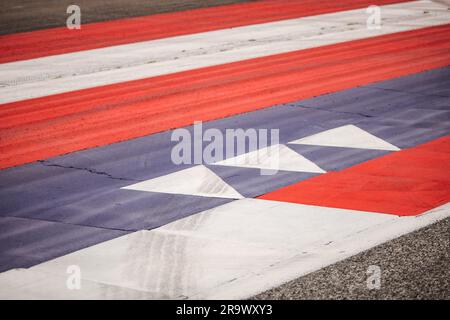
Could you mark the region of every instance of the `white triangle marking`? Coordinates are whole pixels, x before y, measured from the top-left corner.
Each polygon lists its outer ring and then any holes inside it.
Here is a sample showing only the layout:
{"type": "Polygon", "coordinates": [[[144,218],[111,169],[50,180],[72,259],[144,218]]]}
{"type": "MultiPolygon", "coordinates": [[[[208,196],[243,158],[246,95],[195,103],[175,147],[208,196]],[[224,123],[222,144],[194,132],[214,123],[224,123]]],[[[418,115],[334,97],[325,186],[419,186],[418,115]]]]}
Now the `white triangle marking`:
{"type": "Polygon", "coordinates": [[[275,145],[269,147],[257,150],[231,158],[229,158],[212,164],[214,165],[231,166],[249,168],[255,168],[269,170],[280,170],[300,172],[304,172],[325,173],[325,171],[311,161],[284,145],[275,145]]]}
{"type": "Polygon", "coordinates": [[[244,198],[242,195],[224,181],[212,171],[203,165],[199,165],[191,168],[186,169],[152,179],[141,182],[122,188],[123,189],[142,191],[175,194],[189,195],[209,197],[240,199],[244,198]]]}
{"type": "Polygon", "coordinates": [[[398,151],[400,149],[384,140],[377,137],[365,131],[354,125],[347,125],[325,131],[306,137],[290,142],[292,144],[314,145],[340,147],[355,148],[381,150],[398,151]]]}

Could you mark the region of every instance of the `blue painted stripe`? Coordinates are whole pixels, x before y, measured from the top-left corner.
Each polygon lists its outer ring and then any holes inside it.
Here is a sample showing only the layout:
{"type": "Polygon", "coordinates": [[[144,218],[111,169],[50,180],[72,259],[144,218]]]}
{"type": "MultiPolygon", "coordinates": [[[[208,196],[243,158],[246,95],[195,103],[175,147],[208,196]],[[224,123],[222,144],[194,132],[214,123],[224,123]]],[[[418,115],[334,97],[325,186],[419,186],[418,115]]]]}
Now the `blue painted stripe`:
{"type": "Polygon", "coordinates": [[[0,217],[0,272],[19,267],[24,268],[40,263],[65,254],[74,251],[105,241],[118,237],[127,233],[122,231],[96,228],[38,220],[9,217],[0,217]]]}

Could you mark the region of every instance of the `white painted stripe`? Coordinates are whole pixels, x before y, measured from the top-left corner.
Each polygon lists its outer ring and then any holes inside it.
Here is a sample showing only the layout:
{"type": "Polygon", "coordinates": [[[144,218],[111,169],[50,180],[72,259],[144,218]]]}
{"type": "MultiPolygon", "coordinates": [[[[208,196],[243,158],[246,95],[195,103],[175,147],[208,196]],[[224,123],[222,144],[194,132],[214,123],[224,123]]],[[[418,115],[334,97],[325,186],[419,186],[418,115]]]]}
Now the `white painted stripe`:
{"type": "Polygon", "coordinates": [[[395,219],[395,216],[357,211],[324,207],[297,204],[257,199],[244,199],[213,208],[203,212],[171,223],[157,229],[158,232],[164,232],[202,238],[233,241],[283,250],[291,250],[304,253],[314,246],[327,244],[369,227],[395,219]]]}
{"type": "Polygon", "coordinates": [[[0,65],[0,103],[4,103],[99,86],[161,75],[248,59],[309,48],[438,25],[447,24],[450,19],[450,13],[446,6],[426,0],[381,6],[382,28],[378,30],[369,30],[366,25],[368,15],[364,8],[360,9],[268,23],[208,32],[85,51],[9,63],[0,65]]]}
{"type": "Polygon", "coordinates": [[[269,147],[263,148],[246,153],[214,163],[211,165],[230,166],[248,168],[254,168],[261,169],[261,174],[270,175],[275,174],[278,170],[301,172],[326,173],[326,172],[313,162],[307,159],[303,156],[294,151],[287,146],[278,144],[269,147]]]}
{"type": "MultiPolygon", "coordinates": [[[[162,298],[244,298],[281,283],[316,270],[396,237],[450,216],[450,203],[417,217],[400,217],[389,215],[253,199],[243,199],[185,218],[151,231],[140,231],[96,245],[22,271],[47,273],[49,277],[66,276],[67,265],[77,265],[81,268],[83,280],[131,290],[143,291],[162,298]]],[[[28,281],[18,280],[14,286],[14,279],[0,276],[0,288],[8,280],[9,297],[22,297],[28,281]]],[[[49,295],[64,295],[67,289],[55,285],[37,294],[35,298],[44,298],[49,295]]]]}
{"type": "Polygon", "coordinates": [[[151,192],[188,195],[208,197],[239,199],[245,198],[242,195],[224,181],[212,171],[208,168],[202,165],[198,165],[187,169],[182,170],[127,186],[122,188],[123,189],[151,192]]]}
{"type": "Polygon", "coordinates": [[[384,140],[375,136],[364,130],[354,125],[345,125],[302,138],[289,142],[291,144],[311,145],[330,146],[337,147],[356,148],[382,150],[395,151],[401,150],[400,149],[384,140]]]}

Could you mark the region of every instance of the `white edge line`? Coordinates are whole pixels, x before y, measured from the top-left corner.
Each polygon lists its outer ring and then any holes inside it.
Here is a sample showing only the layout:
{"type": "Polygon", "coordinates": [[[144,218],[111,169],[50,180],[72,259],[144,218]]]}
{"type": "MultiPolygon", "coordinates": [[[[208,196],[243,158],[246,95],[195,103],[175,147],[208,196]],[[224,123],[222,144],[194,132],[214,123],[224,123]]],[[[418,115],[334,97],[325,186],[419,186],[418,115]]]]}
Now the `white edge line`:
{"type": "Polygon", "coordinates": [[[349,236],[326,246],[322,245],[316,247],[314,252],[310,255],[306,256],[298,254],[290,259],[282,261],[278,264],[265,270],[258,274],[252,274],[227,284],[214,288],[205,294],[190,297],[190,299],[246,299],[259,293],[278,286],[348,258],[379,245],[422,228],[446,218],[450,217],[450,202],[418,216],[401,217],[378,224],[363,231],[349,236]]]}

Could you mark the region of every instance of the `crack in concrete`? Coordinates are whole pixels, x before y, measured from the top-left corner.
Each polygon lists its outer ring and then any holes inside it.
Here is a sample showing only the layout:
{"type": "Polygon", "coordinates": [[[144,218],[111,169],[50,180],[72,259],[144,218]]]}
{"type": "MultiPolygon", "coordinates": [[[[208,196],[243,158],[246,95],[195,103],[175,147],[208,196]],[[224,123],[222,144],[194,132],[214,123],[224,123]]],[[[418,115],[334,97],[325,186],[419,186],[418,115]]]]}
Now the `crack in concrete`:
{"type": "Polygon", "coordinates": [[[120,177],[115,177],[112,175],[106,172],[100,171],[94,170],[96,169],[78,167],[72,166],[66,166],[58,164],[51,163],[47,160],[39,160],[36,162],[38,162],[43,165],[49,167],[57,167],[66,169],[70,169],[86,171],[93,174],[105,176],[111,179],[125,181],[137,182],[141,182],[142,180],[133,179],[120,177]]]}
{"type": "Polygon", "coordinates": [[[338,111],[331,109],[326,109],[318,107],[310,107],[302,105],[294,104],[288,104],[291,106],[307,109],[312,109],[324,111],[333,113],[344,114],[356,115],[368,118],[371,118],[375,116],[371,115],[370,115],[362,113],[352,112],[338,111]]]}
{"type": "Polygon", "coordinates": [[[37,218],[26,216],[22,216],[6,215],[5,218],[19,219],[24,220],[29,220],[38,222],[49,223],[66,225],[82,227],[97,229],[104,230],[114,231],[118,231],[126,233],[131,233],[136,232],[142,230],[140,229],[133,228],[125,229],[127,228],[106,227],[81,223],[73,222],[65,222],[57,219],[37,218]]]}

